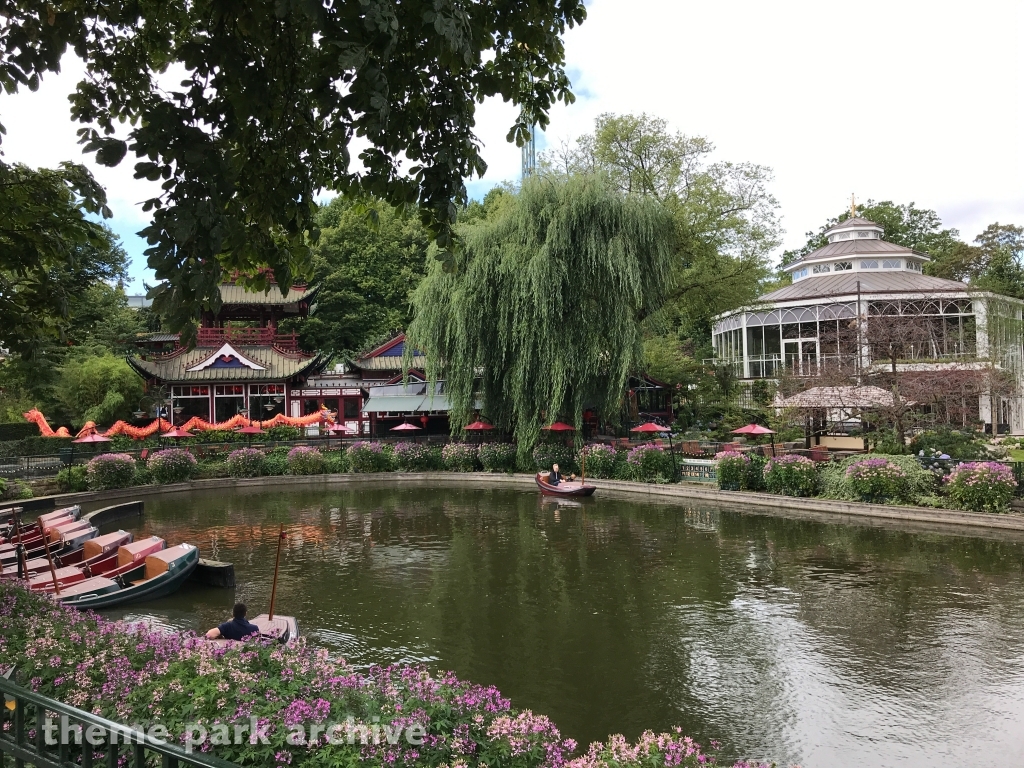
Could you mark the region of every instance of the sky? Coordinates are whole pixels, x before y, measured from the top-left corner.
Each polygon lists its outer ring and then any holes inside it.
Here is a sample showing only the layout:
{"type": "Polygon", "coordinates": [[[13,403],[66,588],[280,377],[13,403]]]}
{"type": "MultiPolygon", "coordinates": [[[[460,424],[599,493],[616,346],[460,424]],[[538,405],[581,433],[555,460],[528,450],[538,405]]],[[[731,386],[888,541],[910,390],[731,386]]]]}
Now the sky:
{"type": "MultiPolygon", "coordinates": [[[[1019,0],[975,0],[971,3],[861,0],[857,3],[727,0],[700,3],[681,0],[589,0],[587,22],[565,34],[567,67],[577,99],[572,106],[557,105],[539,148],[587,133],[600,113],[647,113],[666,119],[672,128],[713,141],[716,159],[771,166],[785,237],[780,251],[803,244],[806,233],[847,208],[852,194],[859,200],[891,200],[936,210],[945,224],[969,241],[992,222],[1024,224],[1024,3],[1019,0]]],[[[143,257],[144,242],[134,234],[148,222],[139,205],[157,185],[133,179],[131,157],[115,169],[101,168],[82,156],[66,102],[82,71],[81,63],[68,56],[61,74],[46,78],[38,91],[0,97],[0,115],[9,132],[2,142],[6,160],[51,167],[62,160],[85,161],[107,190],[115,217],[109,222],[132,258],[133,291],[142,291],[142,279],[154,282],[143,257]]],[[[515,117],[514,108],[496,99],[479,106],[476,128],[489,169],[484,178],[468,181],[470,195],[479,198],[496,183],[519,178],[520,152],[503,139],[515,117]]]]}

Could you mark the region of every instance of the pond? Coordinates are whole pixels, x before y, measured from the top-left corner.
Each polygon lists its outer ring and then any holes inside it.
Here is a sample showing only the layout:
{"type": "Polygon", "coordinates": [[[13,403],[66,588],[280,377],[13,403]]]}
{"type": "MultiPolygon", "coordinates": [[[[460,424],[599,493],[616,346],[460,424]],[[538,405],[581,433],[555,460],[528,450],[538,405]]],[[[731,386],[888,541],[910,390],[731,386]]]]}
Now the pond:
{"type": "Polygon", "coordinates": [[[1020,763],[1024,750],[1024,545],[1014,542],[831,524],[695,506],[597,497],[587,503],[543,501],[533,492],[402,485],[277,492],[198,492],[147,499],[145,516],[135,531],[198,544],[204,556],[234,562],[239,586],[233,590],[189,586],[175,596],[107,615],[200,631],[225,620],[234,601],[245,600],[252,614],[267,611],[279,523],[287,526],[277,598],[277,612],[296,615],[304,635],[359,665],[416,661],[501,690],[518,706],[549,715],[565,734],[585,744],[617,732],[634,739],[643,729],[665,730],[676,724],[701,742],[719,738],[728,757],[773,758],[782,766],[1002,766],[1020,763]]]}

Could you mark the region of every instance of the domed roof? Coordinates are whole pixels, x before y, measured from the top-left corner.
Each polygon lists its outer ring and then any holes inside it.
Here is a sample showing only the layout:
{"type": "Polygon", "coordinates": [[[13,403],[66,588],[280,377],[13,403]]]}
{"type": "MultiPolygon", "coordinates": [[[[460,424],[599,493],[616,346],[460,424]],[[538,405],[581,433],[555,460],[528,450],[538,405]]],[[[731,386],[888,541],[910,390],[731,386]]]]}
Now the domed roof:
{"type": "Polygon", "coordinates": [[[970,290],[966,283],[916,273],[892,270],[894,271],[843,272],[817,276],[813,279],[801,280],[761,296],[758,302],[770,302],[854,295],[909,293],[965,293],[970,290]]]}

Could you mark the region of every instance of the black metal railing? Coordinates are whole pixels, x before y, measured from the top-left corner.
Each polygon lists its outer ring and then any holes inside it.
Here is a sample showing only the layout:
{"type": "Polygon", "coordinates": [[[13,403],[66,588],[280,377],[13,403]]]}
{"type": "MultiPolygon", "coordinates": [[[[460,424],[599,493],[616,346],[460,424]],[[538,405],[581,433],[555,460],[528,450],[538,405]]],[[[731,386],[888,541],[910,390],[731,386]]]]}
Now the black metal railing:
{"type": "Polygon", "coordinates": [[[237,768],[236,764],[206,754],[189,752],[175,743],[166,743],[145,733],[62,703],[28,690],[0,677],[0,690],[4,695],[0,732],[0,768],[22,768],[28,764],[42,768],[92,768],[101,764],[111,768],[186,768],[237,768]],[[47,729],[48,722],[55,724],[47,729]]]}

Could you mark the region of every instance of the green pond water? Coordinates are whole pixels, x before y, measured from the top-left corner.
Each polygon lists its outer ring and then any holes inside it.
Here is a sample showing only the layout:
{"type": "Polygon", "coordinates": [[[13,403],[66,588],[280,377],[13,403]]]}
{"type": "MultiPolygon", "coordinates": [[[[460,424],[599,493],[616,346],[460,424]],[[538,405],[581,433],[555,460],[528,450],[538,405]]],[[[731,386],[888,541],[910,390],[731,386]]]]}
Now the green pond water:
{"type": "Polygon", "coordinates": [[[107,614],[169,627],[204,630],[226,619],[235,600],[248,602],[252,615],[267,610],[279,523],[287,526],[277,598],[277,612],[296,615],[303,634],[359,665],[417,661],[499,689],[516,705],[549,715],[565,734],[585,744],[617,732],[634,739],[644,729],[664,730],[676,725],[699,740],[720,739],[728,757],[769,758],[787,766],[1024,766],[1024,543],[833,524],[683,505],[598,497],[583,503],[543,501],[534,492],[413,486],[384,487],[376,488],[203,492],[146,499],[146,516],[133,530],[197,544],[204,556],[234,562],[239,586],[234,590],[189,586],[173,597],[107,614]]]}

